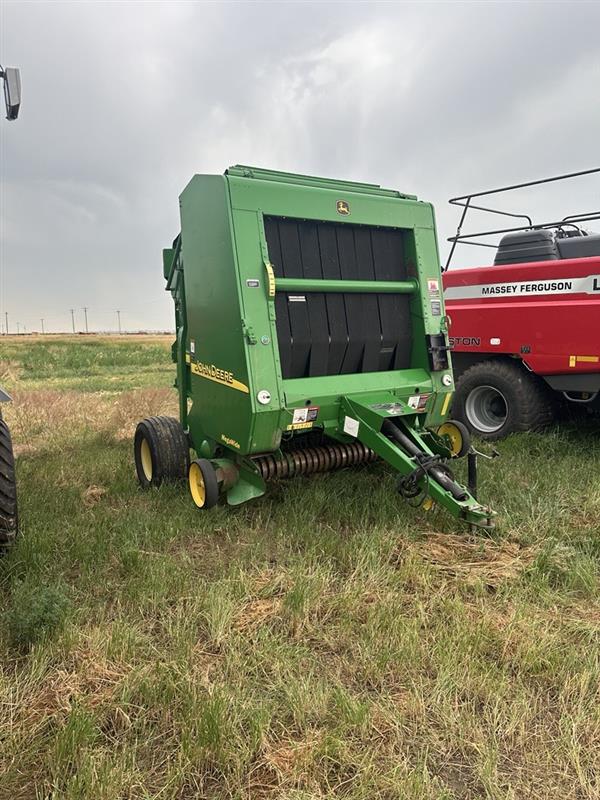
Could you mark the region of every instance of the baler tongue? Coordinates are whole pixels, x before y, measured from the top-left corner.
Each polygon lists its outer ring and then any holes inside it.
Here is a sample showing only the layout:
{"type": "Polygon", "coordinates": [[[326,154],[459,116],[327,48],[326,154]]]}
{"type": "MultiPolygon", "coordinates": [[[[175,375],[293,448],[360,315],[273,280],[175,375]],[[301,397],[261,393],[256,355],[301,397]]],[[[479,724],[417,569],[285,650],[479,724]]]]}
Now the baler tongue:
{"type": "Polygon", "coordinates": [[[398,490],[403,497],[427,508],[431,507],[431,500],[447,508],[452,515],[474,526],[488,528],[493,526],[494,512],[478,503],[475,497],[455,480],[446,460],[453,454],[447,442],[430,431],[419,431],[412,409],[392,396],[362,399],[342,397],[341,407],[343,417],[342,428],[391,465],[399,473],[398,490]]]}
{"type": "Polygon", "coordinates": [[[384,458],[399,474],[399,493],[427,507],[432,499],[468,524],[488,526],[492,513],[454,480],[446,459],[466,454],[468,434],[460,425],[446,421],[454,388],[432,206],[409,195],[377,186],[235,166],[221,176],[195,175],[180,197],[181,232],[163,255],[164,275],[175,302],[177,338],[172,350],[177,369],[180,421],[155,416],[139,424],[135,441],[137,476],[144,487],[179,478],[187,471],[192,498],[199,508],[211,508],[222,493],[233,506],[264,494],[268,479],[304,475],[384,458]],[[190,464],[190,447],[197,455],[190,464]]]}

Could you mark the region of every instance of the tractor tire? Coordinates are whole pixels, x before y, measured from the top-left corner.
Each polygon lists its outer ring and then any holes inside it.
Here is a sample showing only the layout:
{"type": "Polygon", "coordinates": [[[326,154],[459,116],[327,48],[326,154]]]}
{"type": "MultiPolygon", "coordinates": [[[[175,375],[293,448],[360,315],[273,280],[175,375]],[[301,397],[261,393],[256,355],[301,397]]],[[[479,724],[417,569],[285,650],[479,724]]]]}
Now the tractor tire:
{"type": "Polygon", "coordinates": [[[499,359],[481,362],[467,369],[458,381],[452,407],[452,416],[463,423],[475,435],[490,441],[499,440],[514,432],[543,429],[554,420],[554,400],[551,392],[537,376],[529,372],[519,363],[499,359]]]}
{"type": "Polygon", "coordinates": [[[165,416],[155,416],[143,420],[137,426],[134,438],[134,456],[138,480],[142,488],[146,489],[159,486],[164,483],[182,481],[187,478],[189,459],[189,445],[185,432],[177,419],[165,416]]]}
{"type": "Polygon", "coordinates": [[[15,466],[11,435],[7,425],[0,413],[0,549],[3,549],[15,540],[18,530],[18,516],[16,482],[15,466]]]}

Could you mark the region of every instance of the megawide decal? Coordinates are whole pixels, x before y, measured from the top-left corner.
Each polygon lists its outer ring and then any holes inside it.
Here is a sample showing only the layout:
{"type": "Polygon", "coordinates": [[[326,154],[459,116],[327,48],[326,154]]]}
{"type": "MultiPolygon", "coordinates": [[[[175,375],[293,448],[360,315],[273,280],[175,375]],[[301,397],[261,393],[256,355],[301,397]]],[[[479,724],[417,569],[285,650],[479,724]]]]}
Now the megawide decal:
{"type": "Polygon", "coordinates": [[[223,434],[222,433],[220,439],[227,445],[235,448],[239,450],[241,447],[239,443],[235,440],[223,434]]]}
{"type": "Polygon", "coordinates": [[[243,383],[234,378],[233,373],[222,369],[212,364],[206,364],[199,361],[193,362],[190,366],[192,373],[212,381],[245,393],[249,393],[249,388],[243,383]]]}
{"type": "Polygon", "coordinates": [[[350,210],[349,203],[344,200],[338,200],[336,203],[336,209],[339,214],[346,216],[350,215],[350,210]]]}

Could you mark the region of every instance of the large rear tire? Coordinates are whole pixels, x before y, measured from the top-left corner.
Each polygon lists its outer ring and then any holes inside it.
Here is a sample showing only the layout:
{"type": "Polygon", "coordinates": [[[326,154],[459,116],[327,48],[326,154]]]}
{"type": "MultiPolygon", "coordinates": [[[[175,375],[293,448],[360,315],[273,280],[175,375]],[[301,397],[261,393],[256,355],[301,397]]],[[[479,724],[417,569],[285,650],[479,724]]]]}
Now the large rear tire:
{"type": "Polygon", "coordinates": [[[137,475],[140,485],[145,489],[160,485],[165,482],[174,482],[186,479],[188,470],[189,458],[189,446],[185,432],[177,419],[165,416],[156,416],[142,420],[137,426],[134,439],[134,455],[137,475]]]}
{"type": "Polygon", "coordinates": [[[0,412],[0,550],[12,544],[18,534],[18,513],[15,466],[12,442],[9,429],[0,412]]]}
{"type": "Polygon", "coordinates": [[[554,404],[551,392],[537,376],[526,371],[523,365],[499,359],[486,361],[476,364],[465,371],[458,381],[452,407],[452,416],[464,423],[473,434],[488,440],[498,440],[516,431],[538,430],[550,424],[554,418],[554,404]]]}

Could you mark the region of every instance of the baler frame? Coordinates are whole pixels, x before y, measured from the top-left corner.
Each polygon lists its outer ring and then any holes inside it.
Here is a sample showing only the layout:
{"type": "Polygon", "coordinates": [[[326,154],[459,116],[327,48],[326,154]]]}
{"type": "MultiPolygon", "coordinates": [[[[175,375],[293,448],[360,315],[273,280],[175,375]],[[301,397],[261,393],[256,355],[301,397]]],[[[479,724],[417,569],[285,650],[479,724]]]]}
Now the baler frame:
{"type": "MultiPolygon", "coordinates": [[[[434,432],[445,421],[453,389],[432,207],[412,196],[375,186],[293,175],[240,166],[229,169],[221,180],[216,176],[195,177],[182,196],[182,231],[163,255],[164,276],[175,303],[177,335],[172,354],[177,366],[180,424],[199,460],[194,463],[194,481],[205,475],[223,492],[231,506],[264,494],[267,477],[322,471],[325,464],[337,466],[382,457],[399,473],[399,491],[428,507],[433,500],[470,525],[490,528],[494,514],[454,480],[446,462],[453,454],[452,438],[434,432]],[[318,372],[308,365],[299,371],[283,363],[276,305],[284,299],[306,301],[311,297],[322,298],[352,296],[409,298],[410,319],[419,333],[407,341],[411,349],[380,360],[374,371],[318,372]],[[299,226],[325,226],[357,236],[378,237],[370,243],[402,241],[407,249],[404,278],[391,281],[375,274],[373,279],[334,278],[323,274],[313,277],[281,274],[282,264],[274,262],[268,239],[291,226],[298,225],[297,236],[307,232],[299,226]],[[186,239],[202,211],[216,214],[214,196],[224,205],[226,216],[218,218],[223,230],[215,240],[219,247],[232,231],[234,280],[228,283],[238,295],[240,318],[225,308],[220,331],[232,336],[231,325],[244,343],[238,357],[213,355],[226,345],[207,326],[206,314],[215,314],[204,293],[217,291],[212,283],[199,283],[199,264],[217,285],[222,278],[207,267],[209,261],[221,267],[210,248],[196,233],[186,239]],[[291,456],[286,447],[287,434],[298,444],[307,429],[323,438],[314,448],[309,444],[291,456]],[[217,423],[209,421],[214,392],[229,409],[226,418],[217,407],[217,423]],[[191,275],[194,282],[192,302],[185,279],[191,275]],[[252,428],[237,415],[247,414],[250,408],[252,428]],[[393,366],[401,355],[407,366],[393,366]],[[308,412],[315,412],[308,423],[302,422],[308,412]],[[351,205],[357,216],[348,221],[351,205]],[[229,387],[225,395],[216,385],[229,387]]],[[[225,287],[218,287],[217,304],[223,302],[225,287]]],[[[152,476],[141,476],[141,484],[152,483],[152,476]]],[[[461,442],[467,431],[458,431],[461,442]]]]}

